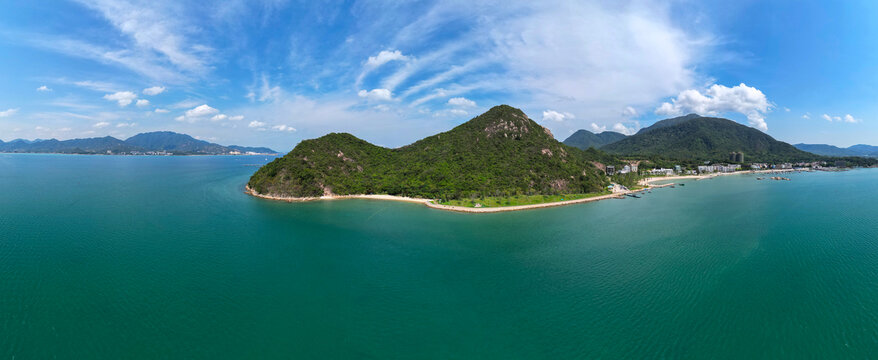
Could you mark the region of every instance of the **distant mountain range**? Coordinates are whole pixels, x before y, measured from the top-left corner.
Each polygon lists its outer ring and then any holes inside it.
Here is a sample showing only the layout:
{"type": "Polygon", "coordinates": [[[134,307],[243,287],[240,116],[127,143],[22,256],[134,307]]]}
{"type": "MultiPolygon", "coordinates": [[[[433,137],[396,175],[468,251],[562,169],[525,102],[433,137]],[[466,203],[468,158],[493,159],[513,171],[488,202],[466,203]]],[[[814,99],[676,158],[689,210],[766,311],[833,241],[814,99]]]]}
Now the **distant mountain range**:
{"type": "Polygon", "coordinates": [[[636,134],[615,142],[602,146],[601,150],[614,154],[645,156],[659,156],[670,159],[701,161],[727,161],[731,152],[743,152],[745,161],[750,162],[808,161],[816,159],[815,155],[798,149],[790,144],[776,140],[763,132],[727,119],[710,117],[703,117],[696,114],[663,120],[641,130],[636,134]]]}
{"type": "Polygon", "coordinates": [[[11,153],[56,153],[79,154],[113,154],[124,155],[159,154],[182,155],[224,155],[253,153],[262,154],[277,154],[274,150],[264,147],[225,146],[196,139],[188,135],[165,131],[138,134],[125,140],[121,140],[110,136],[94,138],[63,140],[50,139],[46,140],[37,139],[31,141],[22,139],[18,139],[8,142],[0,141],[0,152],[11,153]]]}
{"type": "Polygon", "coordinates": [[[850,146],[846,148],[842,148],[830,145],[822,144],[800,144],[793,145],[801,150],[820,155],[829,156],[850,156],[873,157],[878,157],[878,146],[865,145],[863,144],[850,146]]]}
{"type": "Polygon", "coordinates": [[[585,150],[591,147],[598,148],[608,144],[616,142],[625,138],[626,135],[617,132],[609,131],[605,131],[597,134],[587,130],[579,130],[563,141],[564,144],[585,150]]]}

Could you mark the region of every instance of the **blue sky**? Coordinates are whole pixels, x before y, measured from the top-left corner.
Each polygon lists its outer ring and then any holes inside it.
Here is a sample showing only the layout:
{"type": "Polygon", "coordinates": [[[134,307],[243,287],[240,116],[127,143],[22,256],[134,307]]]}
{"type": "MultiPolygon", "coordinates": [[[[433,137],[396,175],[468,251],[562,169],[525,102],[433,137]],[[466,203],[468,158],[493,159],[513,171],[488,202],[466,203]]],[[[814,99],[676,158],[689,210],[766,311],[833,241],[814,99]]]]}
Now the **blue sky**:
{"type": "Polygon", "coordinates": [[[0,6],[0,126],[0,140],[108,136],[123,138],[145,131],[172,130],[223,144],[269,146],[286,152],[300,141],[330,132],[348,132],[375,143],[395,147],[453,127],[502,102],[519,107],[562,140],[576,129],[634,131],[661,119],[691,112],[728,117],[791,143],[878,144],[877,91],[878,27],[872,18],[878,11],[878,3],[866,1],[479,1],[408,2],[390,1],[216,1],[73,1],[3,2],[0,6]]]}

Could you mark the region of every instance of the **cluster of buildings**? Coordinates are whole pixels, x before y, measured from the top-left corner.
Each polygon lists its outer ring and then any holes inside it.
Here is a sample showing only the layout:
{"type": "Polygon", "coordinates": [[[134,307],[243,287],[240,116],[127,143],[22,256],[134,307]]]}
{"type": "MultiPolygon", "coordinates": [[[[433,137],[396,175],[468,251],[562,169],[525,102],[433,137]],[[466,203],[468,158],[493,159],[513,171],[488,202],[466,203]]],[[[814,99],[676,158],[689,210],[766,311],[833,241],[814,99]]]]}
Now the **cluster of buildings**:
{"type": "Polygon", "coordinates": [[[620,174],[637,173],[638,171],[638,165],[633,163],[631,164],[625,165],[617,171],[614,165],[610,165],[606,166],[606,171],[605,169],[606,174],[611,176],[616,174],[620,174]]]}
{"type": "Polygon", "coordinates": [[[106,154],[127,155],[141,155],[164,156],[168,156],[173,155],[173,153],[165,151],[134,151],[114,153],[108,150],[106,154]]]}
{"type": "Polygon", "coordinates": [[[791,163],[774,164],[760,163],[754,163],[750,165],[752,170],[760,170],[783,169],[792,169],[796,167],[809,167],[811,163],[800,163],[795,165],[791,163]]]}
{"type": "Polygon", "coordinates": [[[706,165],[698,166],[697,169],[698,173],[702,174],[705,173],[729,173],[742,170],[741,164],[715,164],[713,165],[706,165]]]}

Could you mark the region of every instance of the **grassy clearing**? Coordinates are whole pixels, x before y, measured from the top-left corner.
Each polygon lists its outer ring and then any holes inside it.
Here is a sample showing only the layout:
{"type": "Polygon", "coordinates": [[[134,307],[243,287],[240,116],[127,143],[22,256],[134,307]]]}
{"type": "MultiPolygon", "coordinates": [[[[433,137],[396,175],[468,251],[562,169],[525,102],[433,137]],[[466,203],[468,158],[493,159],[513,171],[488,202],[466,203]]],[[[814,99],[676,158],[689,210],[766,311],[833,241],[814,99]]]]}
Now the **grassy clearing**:
{"type": "Polygon", "coordinates": [[[506,197],[488,197],[471,199],[451,200],[438,202],[443,205],[469,207],[476,207],[476,204],[481,204],[481,207],[499,207],[537,204],[555,202],[581,199],[610,194],[607,190],[603,192],[583,194],[547,195],[521,195],[506,197]]]}

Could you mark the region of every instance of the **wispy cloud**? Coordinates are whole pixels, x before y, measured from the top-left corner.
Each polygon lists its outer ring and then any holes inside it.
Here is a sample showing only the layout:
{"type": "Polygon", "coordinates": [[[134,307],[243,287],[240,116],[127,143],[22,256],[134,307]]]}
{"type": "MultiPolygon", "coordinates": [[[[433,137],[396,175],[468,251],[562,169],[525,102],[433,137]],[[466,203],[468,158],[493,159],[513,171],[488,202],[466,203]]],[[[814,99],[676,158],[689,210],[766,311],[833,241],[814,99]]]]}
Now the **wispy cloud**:
{"type": "Polygon", "coordinates": [[[14,115],[20,110],[17,108],[12,108],[14,109],[9,109],[1,111],[0,112],[0,118],[9,117],[14,115]]]}
{"type": "Polygon", "coordinates": [[[157,86],[153,86],[155,87],[144,88],[142,92],[144,95],[153,96],[163,93],[166,89],[165,87],[157,86]]]}
{"type": "Polygon", "coordinates": [[[148,7],[139,2],[120,0],[81,1],[82,4],[99,12],[119,31],[132,39],[134,44],[132,48],[144,52],[153,52],[179,69],[188,72],[202,74],[207,71],[208,65],[207,59],[211,49],[203,45],[192,43],[185,34],[192,29],[180,20],[186,18],[179,15],[185,14],[185,10],[178,2],[153,1],[148,7]]]}

